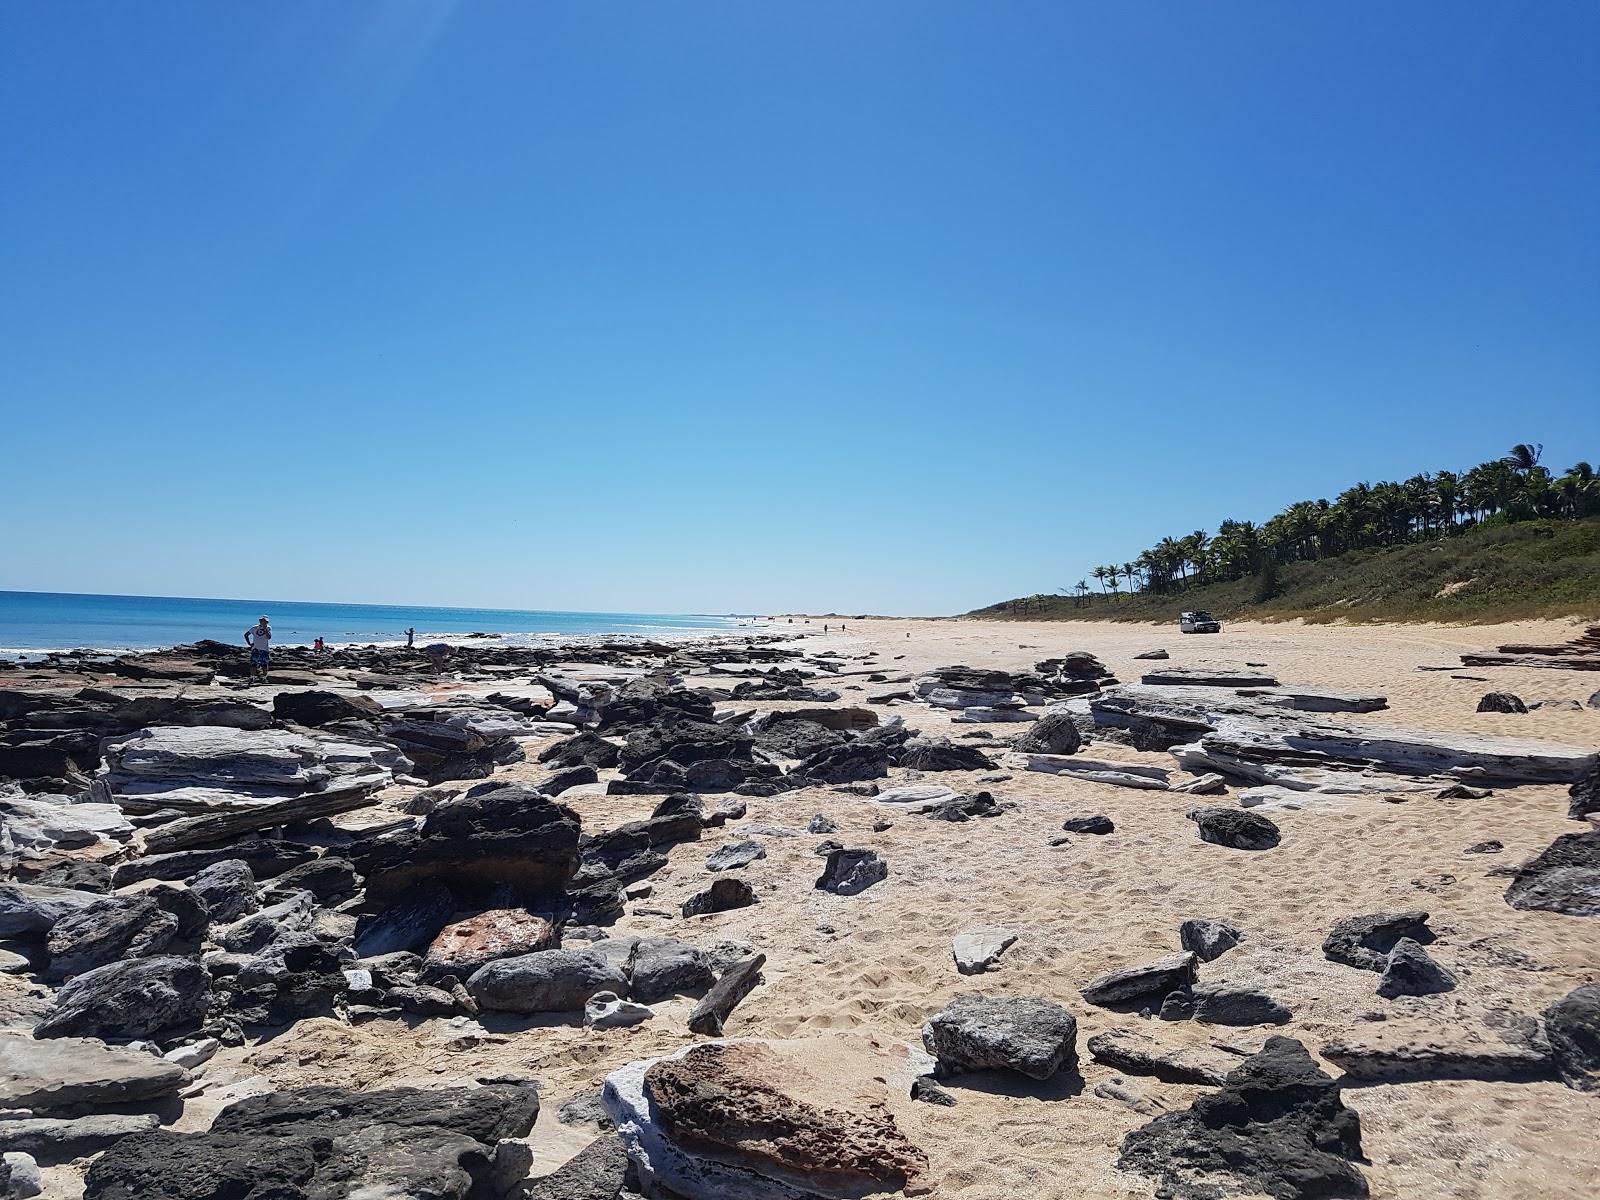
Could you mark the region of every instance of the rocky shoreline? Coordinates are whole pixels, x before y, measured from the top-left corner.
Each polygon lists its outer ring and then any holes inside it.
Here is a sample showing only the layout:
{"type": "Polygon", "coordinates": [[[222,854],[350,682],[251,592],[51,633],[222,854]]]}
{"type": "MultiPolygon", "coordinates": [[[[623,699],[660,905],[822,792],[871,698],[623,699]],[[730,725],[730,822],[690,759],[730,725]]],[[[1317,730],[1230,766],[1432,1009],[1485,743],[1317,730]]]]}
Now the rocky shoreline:
{"type": "MultiPolygon", "coordinates": [[[[159,1200],[571,1197],[842,1197],[957,1194],[958,1181],[928,1123],[973,1106],[974,1086],[1070,1104],[1086,1082],[1123,1125],[1103,1193],[1064,1173],[1038,1194],[1368,1196],[1371,1158],[1344,1092],[1372,1081],[1497,1080],[1600,1094],[1600,986],[1592,980],[1507,1014],[1501,1038],[1437,1019],[1426,1036],[1352,1018],[1334,1037],[1274,975],[1232,969],[1272,944],[1266,932],[1223,912],[1193,916],[1114,954],[1119,966],[1042,990],[1016,974],[1020,929],[976,922],[949,939],[943,966],[961,990],[929,989],[915,1018],[760,1035],[745,1014],[819,951],[779,915],[815,895],[822,938],[873,928],[877,895],[924,881],[928,866],[901,860],[891,830],[963,855],[962,826],[1018,829],[1051,787],[1074,804],[1051,848],[1126,835],[1126,821],[1084,806],[1142,796],[1182,821],[1194,854],[1271,858],[1308,835],[1301,824],[1398,804],[1561,788],[1573,825],[1518,866],[1500,869],[1503,912],[1581,923],[1600,913],[1600,751],[1589,745],[1406,725],[1380,691],[1289,681],[1252,663],[1163,663],[1127,685],[1099,654],[1076,648],[1013,666],[907,663],[890,636],[833,642],[798,628],[670,641],[595,638],[538,648],[466,643],[443,666],[405,647],[276,650],[270,684],[250,687],[245,649],[208,641],[148,654],[57,653],[0,670],[0,1195],[159,1200]],[[301,1035],[445,1044],[485,1067],[475,1077],[424,1088],[324,1065],[250,1071],[301,1035]],[[490,1067],[502,1050],[546,1039],[587,1076],[587,1104],[542,1121],[539,1077],[490,1067]],[[771,908],[760,943],[729,933],[730,922],[771,908]],[[1178,1089],[1165,1102],[1128,1076],[1178,1089]],[[1214,1045],[1185,1030],[1239,1030],[1214,1045]]],[[[1463,986],[1463,970],[1434,946],[1462,938],[1416,906],[1329,915],[1317,970],[1413,1017],[1463,986]]]]}

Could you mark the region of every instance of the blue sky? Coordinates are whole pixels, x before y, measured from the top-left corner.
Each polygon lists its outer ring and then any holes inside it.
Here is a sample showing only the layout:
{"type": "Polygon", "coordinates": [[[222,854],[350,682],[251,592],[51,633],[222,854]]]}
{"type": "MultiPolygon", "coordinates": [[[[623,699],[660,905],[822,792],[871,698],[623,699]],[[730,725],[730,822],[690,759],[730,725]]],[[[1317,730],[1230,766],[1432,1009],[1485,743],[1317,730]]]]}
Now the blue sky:
{"type": "Polygon", "coordinates": [[[947,612],[1065,584],[1158,540],[1374,479],[1478,462],[1521,440],[1543,441],[1554,466],[1600,457],[1600,7],[1585,3],[592,3],[93,3],[17,0],[0,8],[0,588],[613,610],[947,612]]]}

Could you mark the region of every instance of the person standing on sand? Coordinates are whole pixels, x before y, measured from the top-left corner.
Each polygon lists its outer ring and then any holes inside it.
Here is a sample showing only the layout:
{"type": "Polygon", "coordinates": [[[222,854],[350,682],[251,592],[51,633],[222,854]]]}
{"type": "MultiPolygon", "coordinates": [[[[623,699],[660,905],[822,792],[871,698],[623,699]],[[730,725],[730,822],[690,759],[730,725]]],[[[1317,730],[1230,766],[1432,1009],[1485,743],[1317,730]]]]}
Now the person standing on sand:
{"type": "Polygon", "coordinates": [[[255,626],[248,628],[244,634],[244,642],[250,649],[250,678],[253,683],[259,673],[261,683],[267,683],[270,657],[270,646],[272,635],[268,618],[263,614],[255,626]]]}
{"type": "Polygon", "coordinates": [[[414,643],[415,631],[414,627],[409,627],[406,632],[407,640],[407,649],[409,650],[414,648],[414,643]]]}

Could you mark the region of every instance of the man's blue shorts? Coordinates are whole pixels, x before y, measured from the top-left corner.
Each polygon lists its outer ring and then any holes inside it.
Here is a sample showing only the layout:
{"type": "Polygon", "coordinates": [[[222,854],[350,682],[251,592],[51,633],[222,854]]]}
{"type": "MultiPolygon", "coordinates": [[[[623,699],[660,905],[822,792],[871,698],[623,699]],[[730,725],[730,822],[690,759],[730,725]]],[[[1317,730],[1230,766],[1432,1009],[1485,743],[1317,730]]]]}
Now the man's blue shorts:
{"type": "Polygon", "coordinates": [[[250,651],[250,664],[254,669],[255,667],[266,668],[269,664],[269,650],[252,648],[250,651]]]}

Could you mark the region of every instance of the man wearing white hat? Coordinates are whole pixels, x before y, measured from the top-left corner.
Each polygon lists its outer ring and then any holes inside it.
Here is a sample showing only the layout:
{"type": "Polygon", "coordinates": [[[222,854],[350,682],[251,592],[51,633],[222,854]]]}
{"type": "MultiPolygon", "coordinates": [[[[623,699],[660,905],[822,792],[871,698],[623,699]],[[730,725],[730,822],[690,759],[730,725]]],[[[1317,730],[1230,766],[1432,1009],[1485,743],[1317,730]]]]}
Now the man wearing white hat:
{"type": "Polygon", "coordinates": [[[245,630],[244,640],[250,651],[250,679],[253,684],[258,673],[263,684],[267,682],[270,657],[270,646],[272,635],[268,618],[263,614],[256,625],[245,630]]]}

